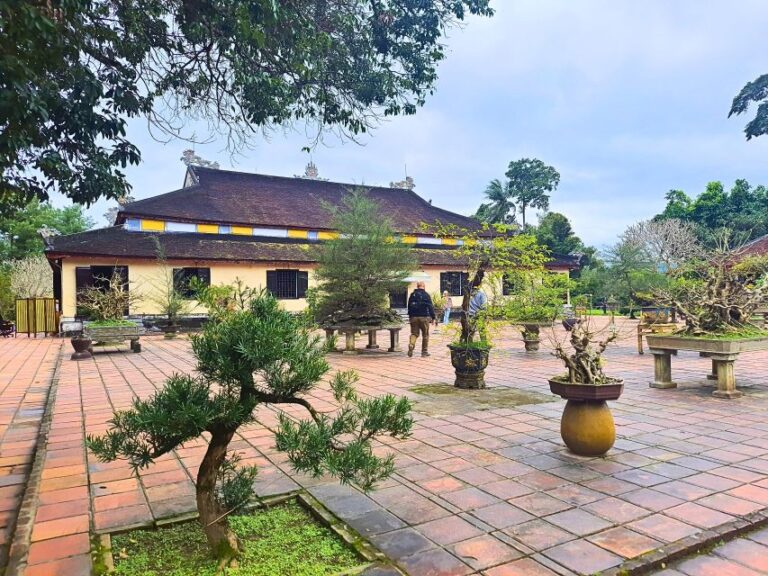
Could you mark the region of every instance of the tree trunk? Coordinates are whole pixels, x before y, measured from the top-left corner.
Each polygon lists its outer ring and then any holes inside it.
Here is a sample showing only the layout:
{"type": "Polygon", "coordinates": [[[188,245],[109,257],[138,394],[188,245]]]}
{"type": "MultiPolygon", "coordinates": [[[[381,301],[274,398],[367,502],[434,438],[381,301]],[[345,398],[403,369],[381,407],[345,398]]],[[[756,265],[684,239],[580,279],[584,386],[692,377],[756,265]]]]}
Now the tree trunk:
{"type": "Polygon", "coordinates": [[[475,330],[474,322],[471,322],[468,315],[469,307],[473,289],[479,287],[482,283],[485,273],[485,264],[482,264],[475,274],[470,285],[465,292],[462,300],[461,315],[460,319],[462,328],[460,340],[464,345],[471,341],[475,330]]]}
{"type": "Polygon", "coordinates": [[[230,529],[226,515],[227,511],[221,506],[216,498],[216,482],[218,472],[226,456],[228,446],[235,432],[220,429],[212,432],[211,439],[204,457],[199,468],[196,485],[196,498],[199,518],[211,549],[216,558],[220,559],[220,567],[225,567],[240,554],[240,549],[237,537],[230,529]]]}

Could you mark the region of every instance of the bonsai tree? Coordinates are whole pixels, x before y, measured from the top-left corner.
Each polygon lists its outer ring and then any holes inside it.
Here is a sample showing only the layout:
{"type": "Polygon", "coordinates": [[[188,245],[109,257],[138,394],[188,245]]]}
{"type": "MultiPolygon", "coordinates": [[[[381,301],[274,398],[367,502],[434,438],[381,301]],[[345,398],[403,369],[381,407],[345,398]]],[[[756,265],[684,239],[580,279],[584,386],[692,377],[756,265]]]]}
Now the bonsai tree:
{"type": "Polygon", "coordinates": [[[743,257],[739,251],[723,247],[691,262],[677,271],[669,288],[657,291],[658,298],[665,304],[676,309],[684,319],[685,325],[682,332],[692,336],[717,335],[726,333],[755,331],[759,328],[751,323],[750,318],[757,308],[762,305],[768,293],[768,257],[760,256],[743,257]]]}
{"type": "Polygon", "coordinates": [[[619,333],[614,329],[610,329],[602,340],[598,338],[600,331],[594,329],[589,320],[577,324],[567,334],[570,350],[566,349],[565,342],[555,338],[553,355],[564,363],[568,371],[560,380],[574,384],[601,385],[617,381],[605,375],[603,371],[603,362],[602,355],[609,344],[618,338],[619,333]]]}
{"type": "Polygon", "coordinates": [[[566,298],[566,294],[572,283],[566,275],[549,273],[515,271],[506,275],[503,279],[508,288],[506,297],[501,304],[505,318],[522,327],[522,334],[526,343],[539,341],[540,325],[545,324],[551,325],[560,313],[566,298]]]}
{"type": "Polygon", "coordinates": [[[165,387],[147,399],[136,399],[131,409],[115,412],[105,436],[87,438],[88,446],[102,462],[125,457],[136,470],[150,466],[157,458],[206,434],[210,440],[196,477],[196,498],[200,521],[213,554],[220,560],[220,569],[232,564],[243,549],[228,524],[228,515],[250,502],[256,470],[254,466],[238,466],[236,456],[228,450],[231,440],[243,425],[258,424],[253,411],[262,405],[287,405],[304,407],[310,419],[298,420],[282,412],[274,432],[278,450],[285,451],[296,470],[318,477],[326,473],[366,490],[393,472],[393,456],[375,456],[370,441],[380,434],[402,439],[409,434],[412,423],[409,401],[389,396],[360,400],[353,389],[356,378],[354,372],[338,372],[329,381],[339,409],[335,414],[320,413],[306,398],[330,369],[317,339],[288,312],[281,310],[276,299],[263,291],[250,302],[247,310],[218,309],[199,335],[192,336],[192,349],[198,362],[195,375],[174,375],[167,380],[165,387]]]}
{"type": "Polygon", "coordinates": [[[338,234],[335,238],[325,241],[320,248],[319,264],[315,274],[319,284],[317,290],[317,312],[320,323],[326,325],[351,324],[378,325],[388,323],[401,323],[398,314],[389,308],[389,293],[402,287],[405,279],[418,265],[411,249],[407,244],[397,241],[390,220],[383,215],[376,202],[370,198],[363,189],[354,189],[344,196],[341,207],[328,207],[333,215],[333,225],[338,234]]]}
{"type": "MultiPolygon", "coordinates": [[[[154,236],[156,258],[158,274],[152,282],[152,289],[147,299],[154,304],[167,321],[165,332],[166,337],[173,338],[178,327],[178,322],[181,316],[190,312],[192,304],[189,298],[179,290],[178,283],[173,270],[168,264],[164,250],[158,239],[154,236]]],[[[186,287],[193,293],[197,290],[194,284],[186,287]]]]}
{"type": "Polygon", "coordinates": [[[582,456],[596,456],[604,454],[614,445],[616,436],[613,418],[606,401],[618,399],[623,391],[623,380],[606,376],[603,370],[604,366],[602,355],[609,344],[618,338],[618,333],[612,323],[607,329],[595,330],[588,319],[572,327],[567,337],[571,349],[566,348],[565,342],[554,338],[554,355],[564,363],[567,369],[567,374],[549,380],[550,391],[567,400],[561,419],[561,437],[571,451],[582,456]],[[600,337],[600,332],[606,331],[607,335],[600,337]]]}
{"type": "Polygon", "coordinates": [[[78,308],[84,312],[94,321],[94,325],[133,325],[133,323],[123,319],[130,307],[138,301],[139,297],[128,289],[128,282],[116,269],[110,278],[100,277],[96,278],[98,285],[85,288],[78,292],[78,308]]]}
{"type": "Polygon", "coordinates": [[[463,287],[463,296],[461,304],[460,329],[455,345],[463,348],[478,347],[488,347],[487,336],[487,328],[492,319],[504,307],[490,306],[473,316],[468,313],[473,292],[485,284],[492,291],[497,291],[502,285],[506,276],[524,273],[544,273],[544,264],[548,258],[542,248],[538,245],[534,236],[529,234],[515,234],[508,226],[483,224],[473,231],[450,225],[442,225],[428,228],[434,231],[437,236],[456,239],[457,247],[453,251],[457,265],[463,267],[468,280],[467,285],[463,287]]]}

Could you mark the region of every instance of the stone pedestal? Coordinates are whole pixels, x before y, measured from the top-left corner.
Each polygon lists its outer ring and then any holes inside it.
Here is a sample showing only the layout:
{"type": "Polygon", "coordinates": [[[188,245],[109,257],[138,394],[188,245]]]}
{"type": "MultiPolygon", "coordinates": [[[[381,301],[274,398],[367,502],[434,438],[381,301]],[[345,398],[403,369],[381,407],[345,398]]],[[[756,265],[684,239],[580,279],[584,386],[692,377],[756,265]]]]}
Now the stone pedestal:
{"type": "Polygon", "coordinates": [[[350,330],[345,332],[344,332],[346,340],[345,345],[345,349],[342,354],[357,354],[355,347],[355,330],[350,330]]]}
{"type": "Polygon", "coordinates": [[[379,349],[379,345],[377,343],[377,330],[368,330],[368,343],[366,346],[367,349],[379,349]]]}
{"type": "Polygon", "coordinates": [[[648,351],[654,356],[654,381],[649,383],[649,387],[663,389],[676,388],[677,384],[671,380],[671,356],[675,351],[663,349],[656,349],[652,348],[648,351]]]}
{"type": "Polygon", "coordinates": [[[389,329],[390,335],[390,347],[388,348],[388,352],[397,352],[401,351],[399,339],[400,331],[400,327],[395,329],[389,329]]]}
{"type": "Polygon", "coordinates": [[[713,367],[717,372],[717,389],[712,393],[715,397],[728,399],[741,397],[743,393],[736,389],[736,382],[734,370],[734,361],[738,358],[738,354],[726,354],[724,355],[712,355],[713,367]]]}

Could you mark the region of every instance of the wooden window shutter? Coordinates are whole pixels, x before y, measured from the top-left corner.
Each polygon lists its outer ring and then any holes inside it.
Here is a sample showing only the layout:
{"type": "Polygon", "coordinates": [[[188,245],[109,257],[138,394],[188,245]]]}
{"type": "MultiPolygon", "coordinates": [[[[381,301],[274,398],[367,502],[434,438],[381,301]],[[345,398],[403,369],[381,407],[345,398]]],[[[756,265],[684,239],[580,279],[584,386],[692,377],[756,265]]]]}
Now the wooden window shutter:
{"type": "Polygon", "coordinates": [[[267,271],[267,290],[275,296],[277,295],[278,291],[277,281],[278,275],[276,270],[267,271]]]}
{"type": "Polygon", "coordinates": [[[305,298],[308,287],[308,271],[299,271],[297,275],[297,298],[305,298]]]}

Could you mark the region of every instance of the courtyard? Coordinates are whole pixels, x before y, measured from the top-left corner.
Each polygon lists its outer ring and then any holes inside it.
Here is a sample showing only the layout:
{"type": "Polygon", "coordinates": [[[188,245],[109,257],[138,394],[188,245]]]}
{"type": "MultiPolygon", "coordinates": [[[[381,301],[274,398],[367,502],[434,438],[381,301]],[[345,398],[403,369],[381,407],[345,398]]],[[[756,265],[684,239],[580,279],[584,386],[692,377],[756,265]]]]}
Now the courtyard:
{"type": "MultiPolygon", "coordinates": [[[[605,458],[575,457],[564,448],[558,429],[564,402],[549,392],[547,378],[562,372],[545,339],[539,352],[525,353],[518,333],[509,329],[497,340],[487,374],[488,391],[455,393],[446,335],[433,333],[430,358],[409,358],[404,354],[328,355],[334,369],[354,369],[360,374],[357,391],[367,397],[390,392],[413,399],[415,424],[410,439],[379,444],[377,450],[396,454],[396,473],[367,495],[329,479],[313,479],[293,472],[284,455],[276,451],[271,433],[258,424],[243,428],[232,444],[246,462],[260,465],[255,488],[260,497],[305,490],[383,553],[387,560],[367,574],[454,575],[530,575],[615,574],[651,563],[660,574],[760,574],[759,557],[767,551],[765,530],[731,542],[728,554],[683,558],[673,572],[661,566],[749,527],[759,529],[768,517],[768,352],[744,354],[735,367],[742,398],[727,400],[711,397],[710,360],[683,351],[673,362],[678,389],[652,389],[653,356],[637,354],[633,320],[617,320],[623,338],[606,352],[606,373],[625,379],[624,395],[611,404],[617,428],[617,443],[605,458]]],[[[70,341],[58,338],[0,339],[0,543],[11,574],[80,576],[92,573],[91,535],[160,524],[195,514],[194,477],[205,447],[203,442],[187,444],[135,476],[126,462],[100,463],[85,448],[85,436],[104,433],[114,410],[129,407],[133,398],[150,396],[172,373],[195,370],[188,338],[169,339],[144,337],[142,354],[109,349],[81,362],[70,361],[70,341]]],[[[314,405],[330,412],[336,407],[327,384],[310,395],[314,405]]],[[[276,423],[276,411],[264,408],[257,414],[260,424],[276,423]]]]}

